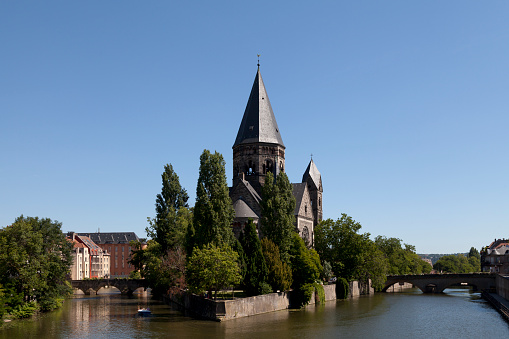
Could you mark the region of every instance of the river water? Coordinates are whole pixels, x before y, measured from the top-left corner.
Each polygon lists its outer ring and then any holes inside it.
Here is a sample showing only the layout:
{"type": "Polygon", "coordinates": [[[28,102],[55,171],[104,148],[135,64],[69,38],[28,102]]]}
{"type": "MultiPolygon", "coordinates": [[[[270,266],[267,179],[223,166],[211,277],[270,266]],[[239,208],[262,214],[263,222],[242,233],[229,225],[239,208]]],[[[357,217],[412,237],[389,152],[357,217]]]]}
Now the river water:
{"type": "Polygon", "coordinates": [[[417,290],[401,293],[384,293],[342,301],[334,301],[316,306],[308,306],[305,310],[275,312],[223,322],[203,321],[184,316],[169,306],[142,295],[127,297],[116,294],[100,294],[96,296],[78,296],[67,301],[62,309],[32,319],[12,322],[0,330],[0,338],[157,338],[173,337],[178,338],[261,338],[268,339],[291,338],[492,338],[509,338],[509,324],[476,293],[472,293],[467,289],[447,289],[443,295],[422,294],[417,290]],[[152,312],[151,317],[140,317],[136,315],[138,306],[144,307],[149,306],[152,312]]]}

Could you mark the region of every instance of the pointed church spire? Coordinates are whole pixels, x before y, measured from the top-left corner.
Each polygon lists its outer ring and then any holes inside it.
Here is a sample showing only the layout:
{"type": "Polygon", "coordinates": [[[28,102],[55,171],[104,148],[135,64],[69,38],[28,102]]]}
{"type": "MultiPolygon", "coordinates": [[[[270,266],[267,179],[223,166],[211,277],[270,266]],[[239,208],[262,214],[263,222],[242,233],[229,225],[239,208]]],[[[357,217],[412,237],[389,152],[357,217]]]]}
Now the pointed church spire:
{"type": "Polygon", "coordinates": [[[306,182],[310,181],[308,180],[309,178],[314,185],[316,189],[320,189],[321,187],[321,175],[316,166],[312,158],[311,158],[310,162],[304,174],[303,175],[302,182],[306,182]]]}
{"type": "Polygon", "coordinates": [[[258,61],[258,69],[239,130],[233,147],[245,143],[270,143],[284,146],[271,105],[261,76],[258,61]]]}

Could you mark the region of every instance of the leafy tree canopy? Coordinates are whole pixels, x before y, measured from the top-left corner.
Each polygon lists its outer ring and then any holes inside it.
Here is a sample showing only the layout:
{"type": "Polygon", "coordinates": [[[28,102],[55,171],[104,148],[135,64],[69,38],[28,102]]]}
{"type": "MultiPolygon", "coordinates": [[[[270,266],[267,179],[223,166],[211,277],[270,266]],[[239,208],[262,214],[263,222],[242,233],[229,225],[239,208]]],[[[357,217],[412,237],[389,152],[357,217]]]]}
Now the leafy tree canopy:
{"type": "Polygon", "coordinates": [[[383,236],[377,236],[375,239],[375,243],[379,249],[388,260],[388,269],[387,274],[392,275],[414,274],[429,273],[432,269],[431,265],[420,258],[420,256],[415,253],[415,247],[407,244],[402,245],[401,239],[395,238],[387,238],[383,236]]]}
{"type": "Polygon", "coordinates": [[[462,254],[456,255],[446,255],[441,257],[434,265],[434,269],[440,272],[455,273],[467,273],[476,272],[480,271],[480,261],[475,257],[468,258],[462,254]]]}
{"type": "Polygon", "coordinates": [[[378,288],[385,282],[387,273],[387,260],[382,252],[369,237],[369,233],[358,234],[361,227],[360,223],[356,222],[349,216],[343,213],[341,217],[335,221],[331,219],[323,220],[315,229],[315,247],[321,259],[330,262],[333,270],[338,276],[346,278],[348,280],[357,280],[366,281],[368,278],[372,280],[373,287],[378,288]]]}
{"type": "Polygon", "coordinates": [[[214,291],[217,298],[217,291],[240,283],[241,279],[240,268],[238,264],[238,254],[227,246],[217,248],[214,244],[210,243],[201,248],[195,247],[187,265],[187,279],[190,290],[194,293],[200,293],[204,291],[214,291]]]}
{"type": "Polygon", "coordinates": [[[67,275],[72,262],[72,251],[73,245],[67,240],[61,230],[61,223],[46,218],[42,219],[35,217],[27,217],[19,216],[11,226],[4,227],[0,232],[0,286],[4,286],[5,294],[9,296],[7,303],[7,312],[10,312],[16,308],[35,300],[38,306],[44,311],[53,309],[59,306],[62,299],[72,292],[67,280],[67,275]]]}
{"type": "Polygon", "coordinates": [[[133,249],[132,252],[130,262],[140,273],[141,277],[148,280],[149,284],[152,288],[152,294],[158,296],[164,295],[170,292],[175,292],[186,287],[185,274],[185,267],[186,257],[185,252],[182,247],[176,247],[168,250],[162,255],[161,245],[156,240],[149,240],[145,249],[140,242],[132,241],[131,245],[133,249]]]}
{"type": "Polygon", "coordinates": [[[294,232],[292,236],[292,245],[290,249],[290,253],[293,282],[293,287],[298,288],[303,285],[316,282],[319,278],[323,268],[320,263],[320,258],[317,252],[313,249],[308,249],[305,244],[304,240],[296,233],[294,232]]]}

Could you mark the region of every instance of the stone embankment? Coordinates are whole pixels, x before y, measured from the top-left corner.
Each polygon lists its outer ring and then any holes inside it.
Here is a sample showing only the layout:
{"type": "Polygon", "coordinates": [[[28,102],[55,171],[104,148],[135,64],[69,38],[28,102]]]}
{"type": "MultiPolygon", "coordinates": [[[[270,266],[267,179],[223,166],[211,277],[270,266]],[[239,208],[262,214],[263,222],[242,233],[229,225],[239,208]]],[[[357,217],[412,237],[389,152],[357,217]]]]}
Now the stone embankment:
{"type": "Polygon", "coordinates": [[[497,275],[496,280],[496,293],[490,293],[490,291],[483,291],[482,294],[483,298],[490,302],[495,309],[509,322],[509,276],[497,275]]]}
{"type": "MultiPolygon", "coordinates": [[[[292,304],[292,291],[288,292],[282,292],[237,299],[233,300],[212,300],[188,293],[177,296],[175,295],[170,298],[171,301],[180,306],[183,310],[188,312],[195,316],[206,319],[221,321],[256,315],[271,312],[289,309],[292,304]]],[[[356,281],[350,283],[350,298],[366,294],[373,294],[375,290],[356,281]]],[[[336,285],[324,285],[325,301],[329,301],[336,300],[336,285]]],[[[309,304],[315,304],[315,296],[313,295],[309,304]]]]}

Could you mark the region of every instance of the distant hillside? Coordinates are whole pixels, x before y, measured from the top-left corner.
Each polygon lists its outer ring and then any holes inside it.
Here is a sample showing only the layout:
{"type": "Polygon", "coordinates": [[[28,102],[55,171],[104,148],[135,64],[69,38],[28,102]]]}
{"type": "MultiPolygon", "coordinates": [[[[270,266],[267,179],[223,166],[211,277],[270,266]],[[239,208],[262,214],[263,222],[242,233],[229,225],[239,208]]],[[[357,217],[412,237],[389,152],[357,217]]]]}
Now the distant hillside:
{"type": "MultiPolygon", "coordinates": [[[[438,261],[440,257],[448,255],[451,255],[451,253],[448,254],[418,254],[421,258],[430,259],[432,260],[433,265],[438,261]]],[[[467,253],[452,253],[452,254],[456,255],[458,254],[462,254],[466,256],[469,254],[467,253]]]]}

